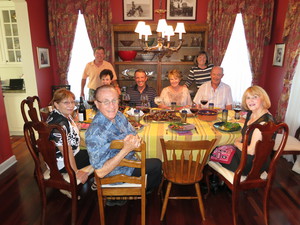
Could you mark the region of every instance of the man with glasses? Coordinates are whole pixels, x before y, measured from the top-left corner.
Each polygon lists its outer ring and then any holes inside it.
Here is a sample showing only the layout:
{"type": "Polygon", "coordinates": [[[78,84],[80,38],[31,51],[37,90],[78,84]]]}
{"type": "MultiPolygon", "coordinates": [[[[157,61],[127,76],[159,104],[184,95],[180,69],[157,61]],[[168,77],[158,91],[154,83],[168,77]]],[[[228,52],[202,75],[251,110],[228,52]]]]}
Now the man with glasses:
{"type": "MultiPolygon", "coordinates": [[[[109,85],[104,85],[96,89],[94,97],[94,101],[96,106],[99,111],[94,118],[92,123],[86,133],[86,142],[91,164],[99,177],[112,176],[119,174],[123,174],[136,176],[140,176],[141,172],[140,169],[136,169],[127,167],[117,167],[117,166],[123,158],[136,160],[133,149],[139,147],[141,139],[137,134],[135,130],[122,113],[118,111],[119,96],[115,88],[109,85]],[[111,150],[110,145],[112,140],[124,140],[124,147],[120,150],[111,150]]],[[[151,191],[161,183],[161,161],[158,159],[146,159],[147,187],[147,191],[151,191]]],[[[125,202],[115,201],[108,201],[107,204],[111,206],[114,205],[121,205],[125,202]]]]}
{"type": "Polygon", "coordinates": [[[223,68],[219,66],[214,66],[211,72],[211,81],[206,82],[200,86],[193,101],[198,104],[201,105],[201,100],[205,99],[206,100],[210,103],[214,103],[214,107],[224,109],[232,109],[232,101],[233,103],[232,97],[231,90],[230,86],[220,81],[224,77],[223,68]]]}

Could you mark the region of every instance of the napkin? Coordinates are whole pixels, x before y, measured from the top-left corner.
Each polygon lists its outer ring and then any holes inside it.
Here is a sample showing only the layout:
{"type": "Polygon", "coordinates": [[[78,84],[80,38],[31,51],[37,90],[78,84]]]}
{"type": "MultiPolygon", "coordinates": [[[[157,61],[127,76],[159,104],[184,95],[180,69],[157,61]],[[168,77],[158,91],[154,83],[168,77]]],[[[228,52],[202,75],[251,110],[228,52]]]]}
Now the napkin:
{"type": "Polygon", "coordinates": [[[187,114],[192,114],[192,113],[189,108],[184,108],[179,111],[182,112],[184,110],[188,111],[187,112],[187,114]]]}
{"type": "Polygon", "coordinates": [[[81,129],[86,129],[91,125],[89,123],[81,123],[81,129]]]}
{"type": "MultiPolygon", "coordinates": [[[[130,108],[126,113],[130,116],[134,116],[134,110],[137,108],[130,108]]],[[[140,110],[139,115],[140,117],[144,115],[145,114],[141,111],[143,110],[140,110]]]]}

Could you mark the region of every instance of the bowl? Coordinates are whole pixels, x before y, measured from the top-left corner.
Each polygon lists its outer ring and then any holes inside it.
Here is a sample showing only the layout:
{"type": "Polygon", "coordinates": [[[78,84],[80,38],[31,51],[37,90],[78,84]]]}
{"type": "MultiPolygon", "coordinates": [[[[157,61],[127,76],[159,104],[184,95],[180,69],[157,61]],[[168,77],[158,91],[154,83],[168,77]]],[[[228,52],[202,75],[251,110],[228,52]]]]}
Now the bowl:
{"type": "Polygon", "coordinates": [[[184,55],[184,56],[183,60],[186,61],[193,61],[195,56],[189,55],[184,55]]]}
{"type": "Polygon", "coordinates": [[[155,54],[156,53],[151,52],[149,53],[147,53],[141,54],[142,59],[145,61],[150,61],[154,58],[155,54]]]}
{"type": "Polygon", "coordinates": [[[135,51],[118,51],[118,54],[120,58],[124,61],[132,61],[136,56],[137,52],[135,51]]]}
{"type": "Polygon", "coordinates": [[[198,112],[198,119],[205,121],[209,121],[208,122],[216,120],[217,118],[218,113],[217,110],[205,109],[200,109],[198,112]]]}
{"type": "Polygon", "coordinates": [[[123,44],[121,45],[128,47],[132,45],[134,41],[130,40],[121,40],[119,41],[123,44]]]}

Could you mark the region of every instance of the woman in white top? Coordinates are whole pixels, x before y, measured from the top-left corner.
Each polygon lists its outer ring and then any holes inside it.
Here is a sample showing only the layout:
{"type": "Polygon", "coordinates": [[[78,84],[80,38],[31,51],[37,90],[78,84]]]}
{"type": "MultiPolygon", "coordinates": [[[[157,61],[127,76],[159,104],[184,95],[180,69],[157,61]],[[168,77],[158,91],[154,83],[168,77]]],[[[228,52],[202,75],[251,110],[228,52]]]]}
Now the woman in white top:
{"type": "Polygon", "coordinates": [[[164,88],[162,91],[160,96],[162,100],[162,104],[158,106],[161,108],[171,109],[171,103],[174,102],[176,103],[176,106],[182,106],[176,109],[178,109],[178,110],[182,108],[189,107],[192,103],[192,102],[188,88],[184,85],[180,85],[180,81],[182,80],[182,76],[180,71],[179,71],[175,69],[168,72],[168,78],[170,82],[170,86],[164,88]]]}

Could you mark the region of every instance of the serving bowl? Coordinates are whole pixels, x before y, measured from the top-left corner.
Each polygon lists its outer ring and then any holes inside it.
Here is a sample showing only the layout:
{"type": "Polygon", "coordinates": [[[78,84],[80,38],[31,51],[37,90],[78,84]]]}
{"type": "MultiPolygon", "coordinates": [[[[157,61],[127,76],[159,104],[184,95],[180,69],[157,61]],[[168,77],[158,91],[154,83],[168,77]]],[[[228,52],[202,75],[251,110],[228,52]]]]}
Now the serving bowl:
{"type": "Polygon", "coordinates": [[[183,61],[193,61],[195,56],[191,55],[184,55],[183,61]]]}
{"type": "Polygon", "coordinates": [[[217,110],[205,109],[200,109],[198,112],[198,119],[205,121],[210,121],[208,122],[216,120],[217,118],[218,113],[217,110]]]}
{"type": "Polygon", "coordinates": [[[141,54],[142,59],[145,61],[150,61],[154,58],[155,54],[156,53],[151,52],[149,53],[145,53],[141,54]]]}
{"type": "Polygon", "coordinates": [[[137,53],[136,51],[118,51],[118,54],[120,58],[124,61],[131,61],[136,57],[137,53]]]}
{"type": "Polygon", "coordinates": [[[119,41],[123,44],[121,45],[128,47],[132,45],[134,41],[130,40],[121,40],[119,41]]]}

